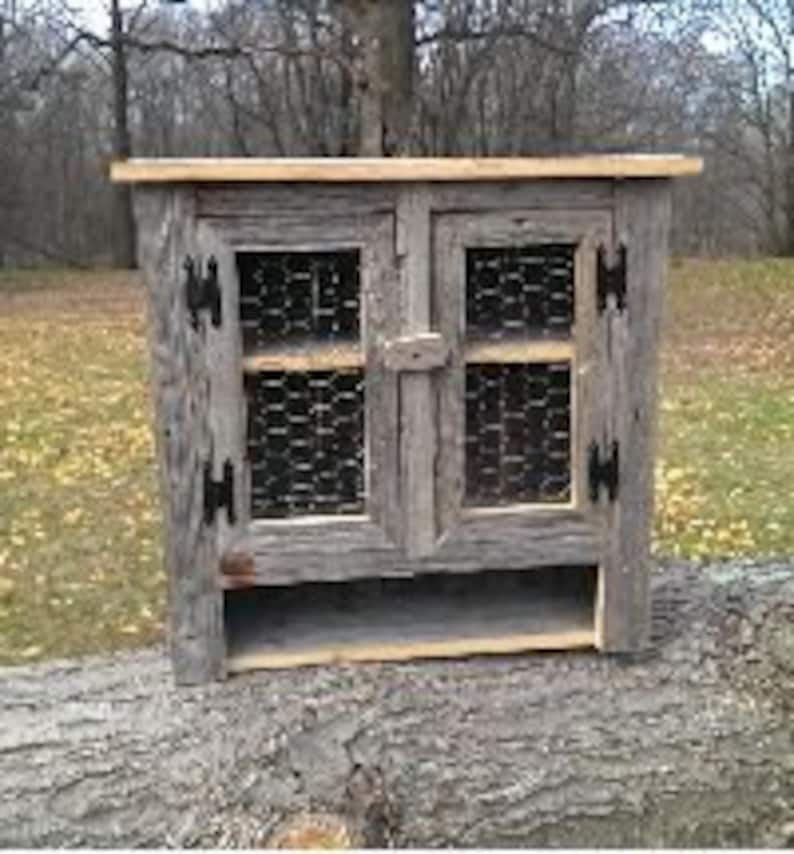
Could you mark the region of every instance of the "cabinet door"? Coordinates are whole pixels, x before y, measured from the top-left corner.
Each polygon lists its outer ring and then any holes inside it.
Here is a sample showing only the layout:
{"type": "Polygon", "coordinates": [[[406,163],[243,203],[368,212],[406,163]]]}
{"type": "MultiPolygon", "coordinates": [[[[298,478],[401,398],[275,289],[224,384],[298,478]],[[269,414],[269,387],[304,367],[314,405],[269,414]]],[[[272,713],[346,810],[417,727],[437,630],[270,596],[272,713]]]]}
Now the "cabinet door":
{"type": "Polygon", "coordinates": [[[604,416],[602,408],[606,380],[604,343],[599,331],[596,288],[599,245],[610,246],[613,220],[608,211],[551,212],[517,211],[475,215],[453,214],[438,216],[434,228],[434,319],[452,354],[438,379],[439,434],[436,476],[436,503],[441,541],[436,555],[463,568],[520,568],[534,565],[595,564],[599,559],[604,520],[599,501],[592,501],[588,473],[594,448],[602,448],[604,416]]]}
{"type": "Polygon", "coordinates": [[[223,302],[223,323],[209,332],[211,366],[210,415],[217,478],[224,460],[231,460],[235,473],[235,504],[239,508],[233,524],[222,514],[217,523],[223,585],[230,588],[258,584],[291,584],[306,580],[333,580],[350,576],[352,566],[372,566],[399,541],[397,502],[397,377],[383,366],[384,342],[396,336],[399,322],[399,297],[393,239],[393,215],[326,219],[319,211],[316,216],[243,218],[199,221],[198,238],[203,257],[216,259],[223,302]]]}

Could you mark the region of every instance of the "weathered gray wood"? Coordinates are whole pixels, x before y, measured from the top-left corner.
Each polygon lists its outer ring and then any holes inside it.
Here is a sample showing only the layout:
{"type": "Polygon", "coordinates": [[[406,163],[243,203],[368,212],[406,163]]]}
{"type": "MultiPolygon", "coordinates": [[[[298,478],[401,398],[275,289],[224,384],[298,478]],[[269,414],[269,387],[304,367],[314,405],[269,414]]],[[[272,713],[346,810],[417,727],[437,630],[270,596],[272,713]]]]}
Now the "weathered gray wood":
{"type": "Polygon", "coordinates": [[[150,188],[136,190],[136,212],[139,228],[139,259],[147,291],[148,332],[152,380],[157,421],[155,432],[159,462],[162,504],[164,515],[165,561],[169,582],[169,637],[176,677],[182,683],[200,682],[224,676],[225,652],[222,618],[222,594],[215,584],[218,555],[214,532],[203,525],[204,464],[211,450],[212,440],[209,407],[210,370],[207,360],[207,332],[203,318],[197,332],[192,329],[187,308],[183,265],[187,255],[196,253],[194,201],[191,189],[150,188]]]}
{"type": "Polygon", "coordinates": [[[457,224],[463,221],[457,217],[438,216],[433,219],[433,293],[438,331],[451,351],[447,364],[438,377],[439,452],[436,469],[437,485],[437,513],[440,536],[447,537],[458,527],[464,491],[465,437],[465,293],[466,282],[465,254],[460,241],[457,224]]]}
{"type": "Polygon", "coordinates": [[[320,251],[361,247],[367,244],[373,232],[385,223],[390,223],[393,230],[393,216],[389,214],[358,216],[347,213],[330,218],[320,207],[310,212],[278,215],[273,214],[241,217],[202,217],[201,221],[212,227],[221,238],[237,250],[255,250],[260,249],[292,251],[320,251]]]}
{"type": "Polygon", "coordinates": [[[600,541],[589,518],[571,510],[538,508],[532,512],[471,515],[428,556],[412,559],[391,547],[380,528],[361,519],[327,518],[320,521],[255,521],[250,527],[247,536],[233,547],[234,554],[249,556],[250,560],[234,562],[241,569],[225,580],[229,587],[256,585],[291,585],[311,581],[331,581],[378,576],[406,576],[429,572],[448,573],[467,573],[491,569],[512,569],[596,563],[600,541]]]}
{"type": "Polygon", "coordinates": [[[598,245],[611,242],[612,216],[603,214],[593,221],[593,227],[581,236],[575,259],[575,315],[573,333],[575,353],[571,363],[572,393],[572,475],[571,493],[574,506],[593,520],[593,524],[602,532],[604,527],[603,513],[592,505],[589,494],[588,471],[589,450],[592,443],[600,441],[602,426],[601,411],[605,397],[607,369],[605,352],[601,345],[597,313],[596,262],[598,245]]]}
{"type": "Polygon", "coordinates": [[[387,368],[384,362],[384,346],[399,334],[401,328],[399,274],[394,237],[395,219],[390,215],[379,218],[372,226],[364,253],[362,284],[364,312],[362,330],[366,352],[365,399],[365,426],[367,446],[367,516],[383,531],[389,544],[396,545],[401,541],[401,521],[399,470],[399,440],[396,428],[399,418],[399,375],[387,368]]]}
{"type": "Polygon", "coordinates": [[[324,667],[245,674],[222,684],[186,690],[174,688],[170,667],[161,649],[0,670],[0,846],[15,848],[266,847],[282,821],[310,812],[338,814],[361,838],[361,845],[422,848],[569,847],[683,848],[793,846],[794,762],[791,747],[791,701],[794,696],[794,566],[746,563],[711,566],[668,566],[654,576],[654,646],[646,656],[624,659],[580,653],[479,658],[466,661],[324,667]]]}
{"type": "MultiPolygon", "coordinates": [[[[218,588],[438,572],[601,563],[597,613],[599,646],[610,650],[637,649],[648,624],[645,572],[652,483],[652,440],[658,310],[668,217],[667,181],[652,180],[617,183],[597,181],[362,185],[226,185],[139,192],[141,217],[146,223],[141,257],[150,280],[153,351],[160,417],[168,423],[162,444],[170,564],[174,566],[174,647],[181,679],[204,679],[223,674],[222,600],[218,588]],[[362,254],[362,334],[366,372],[366,473],[368,518],[249,524],[250,473],[244,461],[246,440],[235,252],[242,249],[318,250],[359,247],[362,254]],[[569,347],[572,354],[572,499],[570,507],[522,506],[507,514],[463,511],[465,360],[479,345],[465,339],[465,246],[560,241],[577,243],[576,321],[569,347]],[[185,310],[181,265],[186,251],[219,259],[225,324],[215,331],[204,317],[197,333],[191,330],[185,310]],[[611,240],[629,245],[629,312],[597,317],[595,309],[595,248],[611,240]],[[204,459],[212,458],[218,480],[227,456],[240,466],[235,495],[239,523],[229,526],[222,511],[210,533],[202,528],[204,459]],[[590,503],[585,475],[588,449],[594,439],[606,453],[614,437],[621,445],[621,496],[614,505],[590,503]]],[[[546,341],[546,358],[561,342],[546,341]]]]}
{"type": "Polygon", "coordinates": [[[230,218],[272,216],[300,217],[304,215],[316,216],[320,211],[330,223],[338,216],[346,217],[355,216],[364,217],[394,212],[399,185],[391,184],[340,184],[272,183],[268,184],[209,184],[196,186],[197,215],[204,217],[230,218]]]}
{"type": "Polygon", "coordinates": [[[221,324],[216,328],[208,319],[205,325],[207,363],[210,367],[209,378],[209,417],[211,433],[211,456],[214,479],[222,480],[225,460],[231,461],[234,472],[234,521],[230,522],[226,508],[217,512],[215,522],[218,554],[222,555],[240,538],[250,519],[251,494],[250,489],[250,473],[247,466],[246,401],[243,393],[242,358],[242,337],[240,325],[240,289],[235,255],[230,245],[219,237],[216,231],[204,221],[198,220],[196,238],[199,255],[205,262],[214,257],[218,267],[218,280],[221,293],[221,324]]]}
{"type": "Polygon", "coordinates": [[[384,355],[386,366],[393,371],[418,371],[425,372],[443,367],[448,358],[448,349],[442,337],[437,333],[425,332],[398,338],[386,344],[384,355]]]}
{"type": "Polygon", "coordinates": [[[432,185],[432,208],[435,213],[470,212],[521,210],[610,210],[613,203],[613,182],[606,180],[549,180],[545,181],[513,181],[461,182],[441,183],[432,185]]]}
{"type": "MultiPolygon", "coordinates": [[[[197,215],[212,218],[255,218],[269,215],[296,218],[322,210],[331,221],[337,217],[365,216],[395,212],[402,186],[398,184],[209,184],[196,186],[197,215]]],[[[510,209],[547,209],[551,210],[604,209],[611,207],[613,200],[613,183],[607,180],[569,181],[550,180],[535,182],[498,181],[490,182],[456,182],[427,185],[431,198],[431,207],[434,212],[499,211],[510,209]]]]}
{"type": "Polygon", "coordinates": [[[628,249],[626,311],[619,313],[611,302],[606,314],[609,354],[608,410],[606,414],[606,450],[614,439],[620,443],[620,485],[618,499],[607,507],[607,523],[598,606],[600,648],[616,652],[638,650],[647,642],[649,627],[648,575],[650,531],[653,509],[654,448],[656,417],[658,343],[667,252],[670,209],[670,188],[668,180],[623,183],[616,188],[616,245],[624,243],[628,249]]]}
{"type": "MultiPolygon", "coordinates": [[[[435,467],[437,450],[435,377],[428,371],[403,373],[400,377],[400,481],[402,512],[402,544],[409,558],[428,554],[433,550],[437,537],[435,497],[435,467]]],[[[402,305],[402,334],[408,336],[431,332],[431,241],[430,198],[428,189],[422,184],[402,188],[398,201],[396,227],[396,250],[400,271],[400,286],[402,305]]]]}

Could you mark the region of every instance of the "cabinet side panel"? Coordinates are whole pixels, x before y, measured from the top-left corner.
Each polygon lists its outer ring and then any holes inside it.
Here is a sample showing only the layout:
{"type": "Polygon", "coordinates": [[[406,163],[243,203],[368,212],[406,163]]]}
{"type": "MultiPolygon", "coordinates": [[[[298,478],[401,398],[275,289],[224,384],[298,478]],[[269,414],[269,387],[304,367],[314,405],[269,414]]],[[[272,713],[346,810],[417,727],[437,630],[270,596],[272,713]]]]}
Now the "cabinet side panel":
{"type": "Polygon", "coordinates": [[[139,260],[146,286],[150,359],[156,416],[155,428],[165,528],[165,559],[169,582],[169,640],[177,682],[196,683],[223,677],[225,654],[223,634],[222,595],[215,582],[217,551],[213,532],[203,524],[204,463],[210,453],[209,378],[205,352],[205,331],[201,323],[197,332],[191,326],[186,307],[183,265],[186,256],[195,250],[193,195],[189,188],[146,188],[137,190],[135,198],[139,235],[139,260]]]}
{"type": "Polygon", "coordinates": [[[668,180],[640,180],[616,184],[615,245],[622,243],[627,247],[627,279],[626,310],[620,313],[609,307],[608,393],[606,419],[607,449],[614,439],[619,442],[620,481],[618,498],[609,508],[598,600],[598,624],[599,646],[606,651],[634,651],[646,645],[649,631],[649,594],[650,534],[653,517],[654,466],[659,335],[667,257],[670,214],[670,186],[668,180]]]}

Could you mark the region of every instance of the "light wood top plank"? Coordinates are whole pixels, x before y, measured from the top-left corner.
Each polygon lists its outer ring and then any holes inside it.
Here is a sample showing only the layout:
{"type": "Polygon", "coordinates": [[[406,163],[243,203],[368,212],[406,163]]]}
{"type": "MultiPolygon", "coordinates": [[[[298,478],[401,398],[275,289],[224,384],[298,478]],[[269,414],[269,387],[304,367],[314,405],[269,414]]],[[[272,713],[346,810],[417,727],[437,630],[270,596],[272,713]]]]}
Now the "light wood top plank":
{"type": "Polygon", "coordinates": [[[424,182],[539,179],[590,178],[612,179],[627,178],[667,178],[701,174],[703,164],[700,158],[674,154],[618,154],[562,157],[512,158],[269,158],[135,159],[113,162],[110,171],[111,180],[117,183],[285,182],[424,182]]]}

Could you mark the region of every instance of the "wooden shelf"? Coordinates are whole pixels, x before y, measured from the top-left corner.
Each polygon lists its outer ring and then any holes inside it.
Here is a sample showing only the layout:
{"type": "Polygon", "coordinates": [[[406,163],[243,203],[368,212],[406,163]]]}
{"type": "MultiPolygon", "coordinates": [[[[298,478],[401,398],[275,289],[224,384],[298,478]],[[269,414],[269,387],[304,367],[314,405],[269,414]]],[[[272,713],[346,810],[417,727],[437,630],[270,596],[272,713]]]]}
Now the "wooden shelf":
{"type": "Polygon", "coordinates": [[[326,583],[226,592],[225,610],[229,672],[266,668],[283,668],[351,661],[392,661],[419,658],[439,658],[595,647],[594,605],[595,571],[591,566],[515,572],[495,572],[463,576],[419,576],[409,579],[370,579],[342,584],[326,583]]]}
{"type": "Polygon", "coordinates": [[[259,350],[244,356],[242,361],[244,373],[256,373],[268,371],[302,372],[353,369],[361,368],[366,361],[360,344],[349,342],[320,342],[314,341],[259,350]]]}
{"type": "MultiPolygon", "coordinates": [[[[245,373],[257,373],[267,371],[305,372],[312,371],[357,369],[365,365],[365,356],[360,344],[333,342],[305,342],[298,344],[257,350],[243,357],[243,369],[245,373]]],[[[467,363],[512,363],[541,364],[572,361],[575,349],[572,340],[522,340],[476,341],[468,342],[465,347],[465,359],[467,363]]]]}
{"type": "Polygon", "coordinates": [[[467,363],[503,363],[544,364],[556,362],[572,362],[575,350],[574,343],[569,339],[530,340],[522,339],[507,339],[502,341],[475,340],[467,342],[465,346],[465,359],[467,363]]]}
{"type": "Polygon", "coordinates": [[[134,159],[114,162],[110,169],[111,180],[117,183],[220,182],[399,182],[587,178],[657,178],[696,175],[702,171],[702,159],[674,154],[618,154],[568,157],[508,158],[270,158],[134,159]]]}

